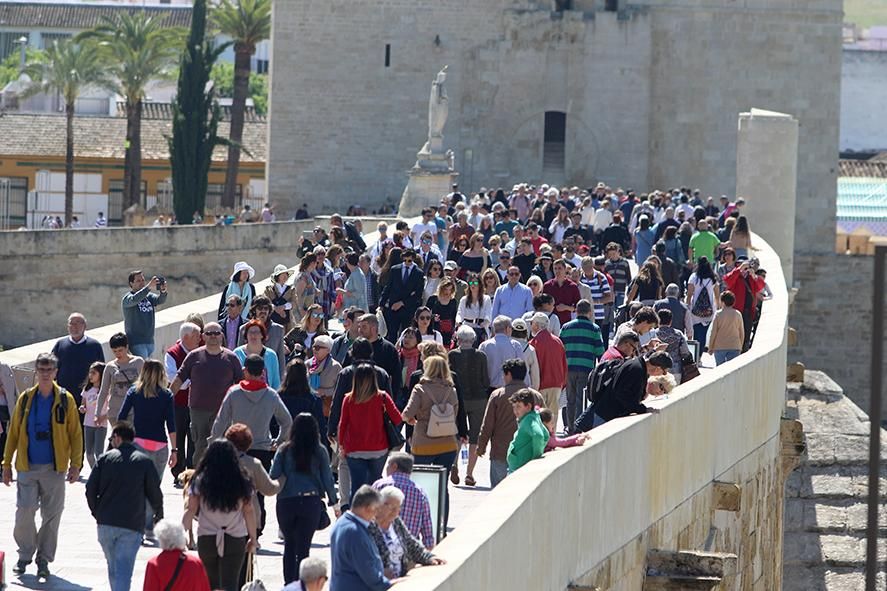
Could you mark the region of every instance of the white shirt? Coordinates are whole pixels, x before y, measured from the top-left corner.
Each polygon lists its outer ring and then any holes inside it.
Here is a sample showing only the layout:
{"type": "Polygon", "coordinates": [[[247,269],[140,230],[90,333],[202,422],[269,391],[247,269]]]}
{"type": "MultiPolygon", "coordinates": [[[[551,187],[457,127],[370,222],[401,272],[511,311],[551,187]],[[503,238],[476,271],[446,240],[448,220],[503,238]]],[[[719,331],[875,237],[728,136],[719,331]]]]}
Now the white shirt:
{"type": "Polygon", "coordinates": [[[419,240],[422,234],[426,231],[430,232],[433,238],[436,237],[438,230],[437,226],[433,220],[426,224],[421,222],[414,224],[411,233],[413,238],[413,242],[418,243],[419,240]]]}
{"type": "Polygon", "coordinates": [[[456,320],[457,324],[465,322],[472,327],[479,327],[488,328],[491,322],[492,303],[489,296],[483,295],[480,306],[476,304],[469,307],[467,304],[467,296],[463,296],[459,302],[456,320]],[[467,321],[481,320],[481,322],[468,322],[467,321]]]}
{"type": "Polygon", "coordinates": [[[594,232],[600,232],[607,228],[612,222],[613,216],[612,212],[605,208],[600,208],[595,213],[593,223],[592,221],[594,232]]]}
{"type": "Polygon", "coordinates": [[[685,219],[686,221],[693,217],[694,211],[694,207],[687,203],[681,203],[676,207],[675,214],[675,218],[677,219],[679,214],[684,211],[685,219]]]}

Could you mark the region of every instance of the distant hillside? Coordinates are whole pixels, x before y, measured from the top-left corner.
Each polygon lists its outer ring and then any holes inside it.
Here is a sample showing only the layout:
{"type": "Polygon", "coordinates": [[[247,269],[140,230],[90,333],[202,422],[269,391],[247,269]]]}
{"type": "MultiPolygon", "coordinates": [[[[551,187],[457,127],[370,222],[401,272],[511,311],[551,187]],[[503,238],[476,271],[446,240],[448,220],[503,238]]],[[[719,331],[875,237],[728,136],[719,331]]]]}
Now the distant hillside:
{"type": "Polygon", "coordinates": [[[844,12],[845,10],[844,22],[853,23],[864,28],[870,27],[876,25],[882,25],[887,26],[887,0],[844,0],[844,12]]]}

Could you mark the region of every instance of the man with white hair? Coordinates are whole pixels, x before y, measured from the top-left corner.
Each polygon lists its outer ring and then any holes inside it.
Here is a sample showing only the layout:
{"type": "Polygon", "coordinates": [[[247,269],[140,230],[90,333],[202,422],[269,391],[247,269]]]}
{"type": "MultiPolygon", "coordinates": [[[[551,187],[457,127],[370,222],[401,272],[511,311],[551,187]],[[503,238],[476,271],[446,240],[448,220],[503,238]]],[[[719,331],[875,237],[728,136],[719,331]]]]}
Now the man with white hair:
{"type": "MultiPolygon", "coordinates": [[[[468,463],[466,469],[466,485],[471,486],[476,485],[473,473],[477,460],[477,441],[490,389],[487,360],[485,353],[474,349],[475,331],[469,325],[462,325],[456,332],[456,339],[458,343],[458,349],[451,350],[448,355],[451,370],[460,378],[465,414],[469,424],[468,432],[469,454],[468,463]]],[[[459,467],[453,466],[457,471],[459,467]]]]}
{"type": "Polygon", "coordinates": [[[145,570],[144,591],[210,591],[209,581],[204,566],[197,555],[187,552],[186,534],[181,522],[164,519],[155,524],[154,530],[161,552],[150,559],[145,570]]]}
{"type": "Polygon", "coordinates": [[[499,315],[494,318],[492,325],[493,337],[481,343],[478,349],[486,356],[490,388],[499,388],[505,385],[502,369],[502,364],[508,359],[523,359],[523,349],[517,341],[511,338],[511,320],[508,316],[499,315]]]}
{"type": "Polygon", "coordinates": [[[315,556],[303,559],[299,567],[299,580],[295,581],[284,587],[282,591],[322,591],[328,579],[328,572],[326,562],[320,558],[315,556]]]}
{"type": "MultiPolygon", "coordinates": [[[[86,379],[89,368],[95,362],[104,362],[104,354],[101,344],[95,339],[86,335],[85,331],[87,326],[86,318],[77,311],[69,315],[67,322],[68,336],[58,340],[53,347],[52,352],[58,359],[58,366],[57,383],[73,395],[76,403],[80,407],[82,387],[86,379]]],[[[82,423],[84,414],[79,417],[82,423]]]]}
{"type": "Polygon", "coordinates": [[[549,324],[549,317],[544,313],[537,313],[530,319],[530,328],[534,338],[530,342],[536,350],[540,368],[540,392],[547,408],[556,414],[559,409],[559,402],[560,394],[567,382],[567,363],[565,349],[563,343],[548,330],[549,324]]]}
{"type": "Polygon", "coordinates": [[[414,460],[413,455],[400,451],[389,453],[385,469],[386,476],[373,483],[373,488],[380,491],[387,487],[395,487],[403,493],[404,499],[400,517],[412,535],[423,542],[425,548],[430,549],[435,545],[429,500],[424,490],[414,483],[410,477],[413,470],[414,460]]]}
{"type": "MultiPolygon", "coordinates": [[[[175,421],[176,433],[180,434],[177,440],[177,461],[171,472],[175,483],[179,474],[186,469],[193,468],[194,441],[190,433],[190,414],[188,403],[190,380],[186,380],[174,394],[175,421]]],[[[180,339],[166,351],[164,358],[164,365],[168,381],[172,384],[187,354],[200,346],[201,328],[195,324],[186,321],[179,327],[180,339]]]]}
{"type": "Polygon", "coordinates": [[[688,339],[692,339],[692,319],[689,309],[680,299],[680,289],[678,285],[674,283],[670,283],[666,288],[665,293],[665,298],[654,302],[654,309],[658,312],[663,309],[669,309],[672,314],[672,318],[671,327],[680,332],[684,333],[688,339]]]}

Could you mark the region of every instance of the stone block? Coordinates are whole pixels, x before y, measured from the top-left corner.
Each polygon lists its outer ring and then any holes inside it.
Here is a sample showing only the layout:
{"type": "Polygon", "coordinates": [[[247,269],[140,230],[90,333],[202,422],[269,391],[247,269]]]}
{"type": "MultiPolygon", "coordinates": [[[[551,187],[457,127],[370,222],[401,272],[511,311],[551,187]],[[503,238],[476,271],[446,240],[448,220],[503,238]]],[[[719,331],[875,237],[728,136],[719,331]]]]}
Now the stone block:
{"type": "Polygon", "coordinates": [[[787,371],[787,381],[792,382],[803,382],[804,378],[804,372],[805,368],[804,363],[796,362],[789,364],[787,371]]]}
{"type": "Polygon", "coordinates": [[[730,482],[721,482],[715,481],[712,485],[712,504],[716,510],[736,512],[740,510],[741,504],[741,494],[742,490],[738,484],[730,482]]]}

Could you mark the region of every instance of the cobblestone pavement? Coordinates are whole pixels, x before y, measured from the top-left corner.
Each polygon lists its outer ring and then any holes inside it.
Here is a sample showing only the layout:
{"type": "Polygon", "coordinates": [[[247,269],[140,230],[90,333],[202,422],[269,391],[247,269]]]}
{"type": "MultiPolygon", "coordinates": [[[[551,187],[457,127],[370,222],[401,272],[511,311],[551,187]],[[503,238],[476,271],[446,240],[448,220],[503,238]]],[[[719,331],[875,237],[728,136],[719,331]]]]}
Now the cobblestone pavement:
{"type": "MultiPolygon", "coordinates": [[[[96,526],[87,506],[85,495],[85,479],[89,470],[85,467],[83,481],[66,486],[65,510],[62,519],[56,560],[50,564],[51,576],[46,582],[39,582],[36,577],[36,566],[32,563],[25,575],[18,577],[11,572],[17,558],[13,534],[16,493],[15,482],[11,487],[0,486],[0,549],[6,552],[6,575],[10,590],[37,589],[49,591],[109,590],[105,558],[96,538],[96,526]]],[[[258,572],[270,591],[277,591],[283,586],[282,573],[283,542],[277,539],[277,523],[274,497],[267,499],[268,521],[264,535],[259,539],[262,547],[258,555],[258,572]]],[[[489,489],[489,462],[481,458],[475,471],[477,487],[456,486],[449,484],[451,499],[450,528],[459,527],[473,508],[485,497],[489,489]]],[[[164,498],[164,511],[167,518],[180,520],[183,512],[182,491],[175,488],[167,469],[162,487],[164,498]]],[[[146,562],[160,551],[156,547],[144,546],[139,551],[133,577],[132,590],[141,589],[146,562]]],[[[329,540],[330,528],[315,534],[312,553],[329,560],[329,540]]],[[[460,465],[463,480],[466,468],[460,465]]]]}

